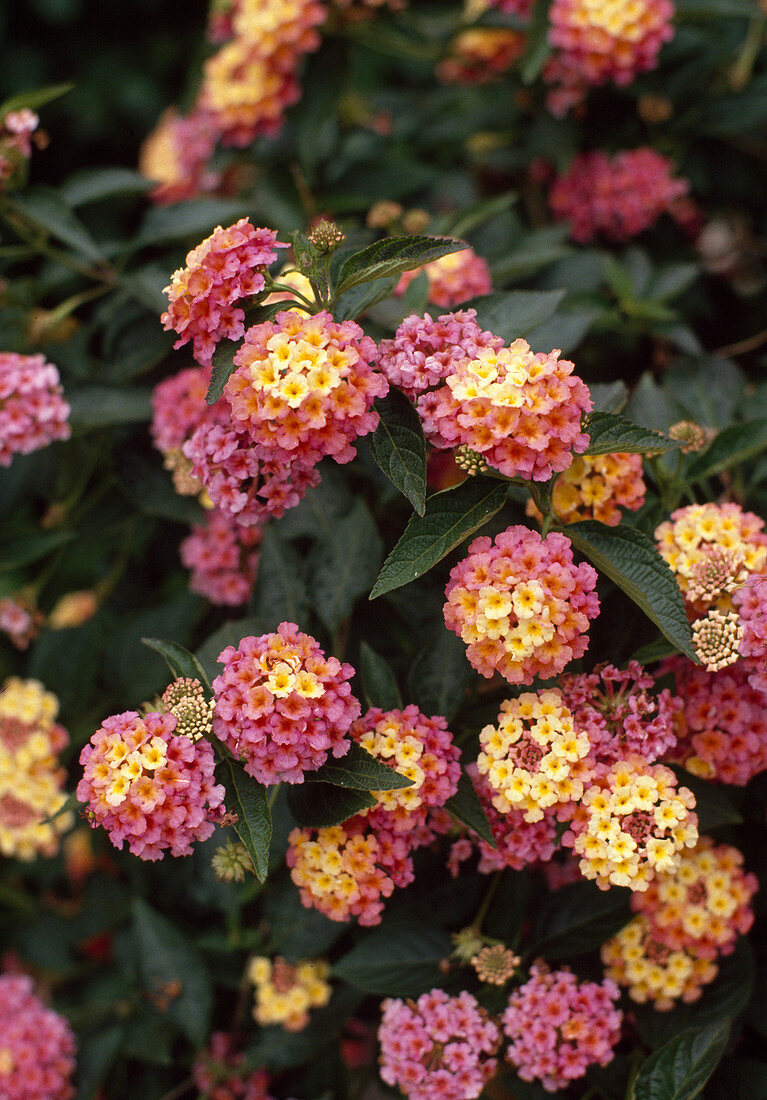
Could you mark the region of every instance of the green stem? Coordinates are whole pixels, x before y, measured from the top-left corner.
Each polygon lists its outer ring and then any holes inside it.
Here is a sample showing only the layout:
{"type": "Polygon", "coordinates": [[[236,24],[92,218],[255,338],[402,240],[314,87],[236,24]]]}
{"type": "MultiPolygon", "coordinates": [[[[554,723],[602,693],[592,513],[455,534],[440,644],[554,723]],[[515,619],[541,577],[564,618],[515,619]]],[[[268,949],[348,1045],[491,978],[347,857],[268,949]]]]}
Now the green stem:
{"type": "Polygon", "coordinates": [[[739,56],[729,74],[729,83],[732,90],[741,91],[751,78],[756,60],[762,47],[767,27],[767,16],[759,13],[751,19],[745,39],[739,56]]]}
{"type": "Polygon", "coordinates": [[[275,803],[281,784],[277,783],[271,789],[267,797],[267,804],[268,808],[271,812],[275,803]]]}
{"type": "Polygon", "coordinates": [[[490,906],[498,887],[500,875],[496,874],[493,878],[488,889],[475,918],[471,926],[477,933],[481,933],[481,928],[490,906]]]}
{"type": "Polygon", "coordinates": [[[2,199],[0,203],[0,215],[9,227],[37,253],[43,255],[62,266],[66,267],[80,275],[98,282],[106,283],[110,288],[115,284],[116,272],[107,266],[100,269],[80,262],[65,252],[50,245],[44,237],[30,229],[30,220],[7,199],[2,199]]]}

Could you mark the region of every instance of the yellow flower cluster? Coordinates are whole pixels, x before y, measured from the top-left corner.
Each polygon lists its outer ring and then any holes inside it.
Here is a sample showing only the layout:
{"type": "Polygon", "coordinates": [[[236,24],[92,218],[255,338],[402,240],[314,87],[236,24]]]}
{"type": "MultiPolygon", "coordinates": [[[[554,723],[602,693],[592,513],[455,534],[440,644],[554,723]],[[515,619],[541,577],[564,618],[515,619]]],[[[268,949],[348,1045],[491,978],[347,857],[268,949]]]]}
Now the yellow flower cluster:
{"type": "MultiPolygon", "coordinates": [[[[594,519],[607,525],[614,526],[621,522],[620,506],[634,511],[644,504],[645,486],[642,475],[642,460],[639,454],[617,453],[591,456],[576,456],[571,466],[558,477],[553,492],[553,508],[560,520],[565,523],[594,519]]],[[[540,520],[541,514],[532,500],[527,500],[526,513],[540,520]]]]}
{"type": "Polygon", "coordinates": [[[648,765],[644,757],[635,754],[611,766],[598,775],[586,791],[575,813],[572,827],[574,851],[580,856],[580,871],[586,878],[595,879],[600,888],[607,889],[611,884],[625,886],[635,891],[646,891],[654,874],[673,871],[678,865],[682,849],[695,846],[698,836],[694,795],[686,787],[678,787],[673,771],[661,765],[648,765]]]}
{"type": "Polygon", "coordinates": [[[416,810],[421,804],[420,790],[426,777],[426,772],[419,762],[424,752],[423,743],[415,736],[402,729],[402,723],[392,716],[381,718],[374,728],[363,733],[359,743],[366,751],[388,763],[399,773],[412,781],[412,786],[385,791],[371,791],[372,796],[389,811],[400,807],[407,811],[416,810]]]}
{"type": "Polygon", "coordinates": [[[29,861],[40,855],[51,856],[58,850],[59,835],[73,825],[73,816],[69,811],[56,816],[67,799],[63,790],[64,770],[58,767],[57,754],[68,742],[66,731],[54,721],[58,711],[58,700],[38,682],[14,677],[7,680],[0,694],[0,851],[3,855],[29,861]]]}
{"type": "Polygon", "coordinates": [[[525,821],[536,822],[543,818],[544,810],[558,803],[580,799],[583,793],[582,767],[579,763],[589,754],[590,742],[585,734],[576,732],[570,711],[562,702],[560,692],[552,690],[538,693],[526,692],[502,704],[497,726],[488,725],[480,733],[481,752],[477,761],[478,772],[486,776],[494,794],[491,802],[500,813],[509,813],[512,809],[523,810],[525,821]]]}
{"type": "Polygon", "coordinates": [[[602,947],[602,961],[605,966],[605,976],[628,988],[630,998],[640,1004],[652,1000],[656,1009],[663,1011],[671,1009],[679,999],[689,1003],[699,998],[702,987],[713,980],[718,970],[717,965],[709,960],[696,957],[683,947],[674,951],[655,938],[647,918],[642,913],[631,920],[628,925],[602,947]]]}
{"type": "Polygon", "coordinates": [[[352,348],[331,347],[317,327],[313,329],[296,314],[295,330],[304,329],[304,334],[295,339],[295,331],[277,331],[266,342],[266,357],[254,361],[248,371],[251,389],[267,395],[270,403],[274,403],[276,415],[282,412],[285,404],[293,409],[298,408],[310,394],[323,398],[341,385],[351,366],[359,360],[359,354],[352,348]]]}
{"type": "Polygon", "coordinates": [[[323,960],[303,960],[291,965],[282,958],[253,957],[248,967],[247,977],[255,986],[254,1018],[260,1026],[280,1025],[289,1031],[299,1031],[309,1023],[309,1010],[327,1004],[331,995],[331,987],[327,980],[329,973],[329,964],[323,960]]]}
{"type": "MultiPolygon", "coordinates": [[[[455,399],[461,402],[477,399],[486,399],[491,405],[511,408],[530,407],[534,400],[528,384],[536,382],[545,375],[545,367],[529,356],[529,350],[523,341],[517,341],[512,346],[498,349],[483,348],[478,351],[477,358],[468,361],[462,371],[449,376],[447,382],[455,399]]],[[[460,252],[445,258],[460,257],[460,252]]]]}
{"type": "Polygon", "coordinates": [[[721,504],[707,503],[693,505],[674,511],[670,520],[661,524],[654,532],[659,551],[671,568],[686,599],[698,611],[714,606],[723,611],[731,610],[730,594],[744,583],[748,574],[764,572],[767,567],[767,538],[763,532],[764,522],[753,513],[743,511],[736,503],[721,504]]]}

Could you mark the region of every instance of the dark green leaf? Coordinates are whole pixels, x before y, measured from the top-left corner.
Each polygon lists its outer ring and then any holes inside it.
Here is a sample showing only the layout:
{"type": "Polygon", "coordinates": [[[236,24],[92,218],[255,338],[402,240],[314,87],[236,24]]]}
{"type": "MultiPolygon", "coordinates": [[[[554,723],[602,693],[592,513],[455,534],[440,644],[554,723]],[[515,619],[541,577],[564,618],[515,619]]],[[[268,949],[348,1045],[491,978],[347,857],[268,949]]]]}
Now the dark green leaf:
{"type": "Polygon", "coordinates": [[[693,647],[682,595],[672,572],[649,538],[638,530],[622,526],[611,528],[591,521],[567,525],[566,532],[574,546],[631,598],[659,628],[678,650],[697,663],[698,659],[693,647]]]}
{"type": "Polygon", "coordinates": [[[508,343],[522,337],[552,316],[565,295],[565,290],[516,290],[504,292],[496,292],[483,297],[473,299],[462,308],[474,308],[477,312],[477,323],[483,328],[502,338],[508,343]]]}
{"type": "Polygon", "coordinates": [[[30,564],[43,558],[74,538],[74,532],[62,530],[54,530],[47,532],[43,532],[4,539],[0,543],[0,572],[14,569],[30,564]]]}
{"type": "Polygon", "coordinates": [[[506,503],[507,485],[485,477],[473,477],[453,488],[438,493],[429,498],[425,515],[412,517],[399,541],[386,560],[370,594],[371,599],[398,588],[423,575],[452,550],[486,523],[506,503]]]}
{"type": "Polygon", "coordinates": [[[142,513],[175,522],[191,524],[204,524],[206,513],[195,498],[181,495],[175,491],[170,474],[161,468],[158,457],[151,462],[134,453],[126,453],[123,458],[120,473],[121,483],[128,497],[142,513]]]}
{"type": "Polygon", "coordinates": [[[124,194],[142,194],[153,188],[153,183],[138,173],[122,167],[90,169],[78,173],[69,179],[61,188],[62,197],[72,208],[124,194]]]}
{"type": "MultiPolygon", "coordinates": [[[[733,423],[735,408],[744,396],[746,380],[744,372],[732,361],[716,357],[679,358],[664,376],[664,390],[666,395],[676,406],[674,420],[684,416],[706,426],[725,427],[733,423]]],[[[638,422],[654,427],[664,427],[650,421],[631,416],[638,422]]]]}
{"type": "Polygon", "coordinates": [[[462,771],[456,794],[447,801],[446,808],[461,822],[472,830],[492,847],[496,849],[496,843],[493,837],[489,822],[470,778],[466,773],[462,771]]]}
{"type": "Polygon", "coordinates": [[[444,931],[415,922],[403,921],[393,923],[370,933],[355,947],[332,967],[334,975],[366,992],[388,996],[415,996],[441,983],[443,978],[438,965],[451,954],[451,941],[444,931]]]}
{"type": "Polygon", "coordinates": [[[387,710],[402,708],[402,700],[395,675],[389,664],[363,640],[360,647],[359,671],[361,675],[364,693],[369,706],[387,710]]]}
{"type": "Polygon", "coordinates": [[[566,242],[568,235],[568,225],[556,225],[534,230],[512,245],[502,258],[494,262],[491,267],[494,283],[498,285],[521,280],[570,254],[570,247],[566,242]]]}
{"type": "Polygon", "coordinates": [[[612,887],[607,891],[601,891],[593,882],[579,881],[562,888],[549,895],[542,907],[535,926],[534,946],[529,950],[530,957],[541,954],[551,960],[587,953],[600,946],[619,931],[632,918],[629,904],[630,892],[623,888],[612,887]]]}
{"type": "Polygon", "coordinates": [[[549,10],[552,0],[537,0],[533,12],[529,27],[526,52],[521,62],[520,71],[522,81],[526,84],[531,84],[539,75],[550,52],[548,37],[549,33],[549,10]]]}
{"type": "Polygon", "coordinates": [[[742,816],[721,788],[706,781],[688,772],[679,765],[670,765],[676,774],[680,784],[691,790],[695,797],[696,802],[695,811],[698,817],[699,829],[703,834],[719,827],[742,823],[742,816]]]}
{"type": "MultiPolygon", "coordinates": [[[[276,950],[290,961],[309,958],[316,958],[326,952],[347,930],[342,923],[332,921],[318,910],[305,908],[301,902],[299,893],[292,882],[283,880],[272,885],[264,897],[263,917],[270,924],[270,939],[276,950]]],[[[299,788],[294,785],[288,787],[288,793],[299,788]]]]}
{"type": "Polygon", "coordinates": [[[249,609],[259,625],[258,633],[275,631],[282,622],[293,622],[300,626],[305,622],[309,614],[309,600],[303,577],[304,568],[302,559],[293,546],[281,539],[278,532],[271,525],[266,527],[259,550],[258,573],[249,609]]]}
{"type": "Polygon", "coordinates": [[[263,633],[259,619],[250,616],[236,620],[227,622],[206,639],[198,648],[196,656],[211,682],[221,671],[218,662],[218,656],[227,646],[231,645],[238,649],[242,638],[256,636],[263,633]]]}
{"type": "Polygon", "coordinates": [[[677,653],[677,647],[664,638],[662,638],[641,647],[632,655],[632,659],[637,661],[641,665],[646,666],[664,659],[677,653]]]}
{"type": "Polygon", "coordinates": [[[468,248],[465,242],[446,237],[442,238],[425,236],[386,237],[347,257],[339,271],[337,291],[339,295],[356,285],[386,276],[394,276],[424,265],[443,256],[468,248]]]}
{"type": "Polygon", "coordinates": [[[176,204],[152,208],[148,213],[134,242],[136,247],[160,244],[176,241],[185,242],[191,247],[195,246],[219,225],[229,226],[248,213],[247,202],[220,199],[200,198],[176,204]]]}
{"type": "Polygon", "coordinates": [[[610,383],[593,383],[588,386],[594,406],[594,412],[620,413],[627,403],[628,397],[628,391],[625,383],[621,380],[610,383]]]}
{"type": "Polygon", "coordinates": [[[161,639],[145,637],[141,639],[143,644],[161,654],[165,659],[174,677],[197,679],[210,693],[210,685],[203,669],[196,657],[182,646],[175,642],[161,639]]]}
{"type": "Polygon", "coordinates": [[[333,316],[338,322],[358,318],[374,305],[389,297],[393,291],[398,281],[398,276],[377,279],[351,288],[338,297],[333,310],[333,316]]]}
{"type": "Polygon", "coordinates": [[[101,1087],[110,1069],[117,1059],[121,1049],[125,1033],[125,1024],[119,1023],[102,1027],[78,1041],[77,1060],[78,1100],[95,1100],[101,1094],[101,1087]]]}
{"type": "Polygon", "coordinates": [[[736,465],[751,460],[767,449],[767,419],[759,419],[733,425],[720,431],[706,451],[695,457],[688,467],[687,476],[692,483],[716,475],[736,465]]]}
{"type": "Polygon", "coordinates": [[[751,18],[754,13],[752,0],[677,0],[676,9],[681,17],[707,17],[711,18],[734,17],[751,18]]]}
{"type": "Polygon", "coordinates": [[[13,209],[17,211],[91,262],[100,263],[106,258],[88,231],[57,192],[51,188],[35,187],[15,195],[12,201],[8,200],[13,209]]]}
{"type": "Polygon", "coordinates": [[[602,306],[583,305],[579,306],[564,307],[558,311],[549,319],[529,330],[525,334],[525,338],[534,352],[550,353],[556,349],[565,354],[577,347],[596,322],[606,312],[602,306]]]}
{"type": "Polygon", "coordinates": [[[449,722],[460,707],[473,674],[466,656],[466,646],[458,636],[440,626],[436,635],[417,655],[411,666],[408,680],[411,697],[423,712],[429,716],[438,715],[445,717],[449,722]]]}
{"type": "Polygon", "coordinates": [[[177,927],[140,898],[135,898],[132,903],[133,923],[136,939],[141,949],[138,954],[140,976],[145,990],[152,995],[161,994],[164,989],[180,986],[178,994],[169,998],[166,1018],[176,1024],[198,1048],[205,1043],[209,1034],[212,998],[210,977],[196,948],[180,931],[177,927]]]}
{"type": "Polygon", "coordinates": [[[383,543],[369,510],[363,500],[358,498],[349,513],[338,520],[330,532],[315,548],[310,559],[308,569],[311,596],[317,613],[328,630],[334,632],[351,612],[358,598],[369,590],[375,580],[383,552],[383,543]]]}
{"type": "Polygon", "coordinates": [[[585,428],[590,437],[590,442],[585,454],[590,455],[599,455],[619,453],[654,453],[677,449],[680,444],[655,431],[637,426],[623,417],[609,412],[593,412],[588,418],[585,428]]]}
{"type": "Polygon", "coordinates": [[[265,882],[268,872],[270,847],[272,831],[272,821],[265,787],[247,774],[239,763],[228,757],[218,765],[217,772],[226,789],[226,808],[237,813],[238,819],[234,827],[240,839],[247,849],[252,861],[256,877],[259,882],[265,882]]]}
{"type": "Polygon", "coordinates": [[[16,111],[26,108],[35,111],[41,107],[67,93],[74,87],[74,83],[64,83],[56,85],[52,85],[19,93],[7,99],[0,104],[0,119],[10,112],[16,111]]]}
{"type": "Polygon", "coordinates": [[[424,514],[426,505],[426,453],[424,436],[419,415],[407,397],[397,389],[391,389],[387,396],[374,402],[380,418],[378,427],[370,439],[371,451],[380,469],[411,503],[420,516],[424,514]]]}
{"type": "Polygon", "coordinates": [[[730,1027],[729,1019],[703,1028],[690,1029],[675,1037],[648,1057],[640,1066],[630,1088],[629,1100],[691,1100],[700,1094],[725,1049],[729,1037],[730,1027]]]}
{"type": "Polygon", "coordinates": [[[70,422],[74,431],[81,432],[119,424],[147,422],[152,418],[151,390],[132,387],[121,389],[113,387],[94,385],[75,390],[67,391],[66,396],[71,408],[70,422]]]}
{"type": "Polygon", "coordinates": [[[289,785],[287,792],[287,800],[290,811],[296,822],[303,827],[323,828],[342,823],[363,810],[376,806],[376,799],[367,791],[344,788],[321,782],[312,782],[299,785],[289,785]]]}
{"type": "Polygon", "coordinates": [[[411,786],[413,782],[369,753],[354,741],[345,756],[337,758],[329,757],[319,770],[305,773],[305,783],[320,782],[342,787],[365,791],[380,790],[391,790],[411,786]]]}

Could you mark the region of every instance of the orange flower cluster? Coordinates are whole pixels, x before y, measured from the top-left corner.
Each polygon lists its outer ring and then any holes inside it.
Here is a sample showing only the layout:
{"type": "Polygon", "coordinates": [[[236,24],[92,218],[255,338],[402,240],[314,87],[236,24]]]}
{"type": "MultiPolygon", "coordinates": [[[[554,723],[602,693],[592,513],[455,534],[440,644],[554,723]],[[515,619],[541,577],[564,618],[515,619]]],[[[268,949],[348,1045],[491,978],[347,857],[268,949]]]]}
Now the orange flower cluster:
{"type": "MultiPolygon", "coordinates": [[[[610,526],[616,526],[621,520],[620,506],[635,512],[644,504],[646,486],[643,479],[641,455],[617,453],[597,456],[582,455],[575,457],[571,466],[560,475],[554,486],[553,507],[560,520],[565,523],[594,519],[610,526]]],[[[526,504],[526,514],[540,520],[541,514],[531,499],[526,504]]]]}

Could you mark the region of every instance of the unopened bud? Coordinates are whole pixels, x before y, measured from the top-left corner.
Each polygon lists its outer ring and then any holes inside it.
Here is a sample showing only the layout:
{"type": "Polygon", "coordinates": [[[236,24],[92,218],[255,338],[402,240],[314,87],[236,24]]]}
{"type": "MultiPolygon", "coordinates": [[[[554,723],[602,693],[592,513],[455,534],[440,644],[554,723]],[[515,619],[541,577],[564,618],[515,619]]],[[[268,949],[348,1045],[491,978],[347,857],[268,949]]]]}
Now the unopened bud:
{"type": "Polygon", "coordinates": [[[500,986],[506,984],[513,976],[521,961],[520,957],[516,955],[501,944],[496,944],[482,948],[470,961],[481,982],[500,986]]]}
{"type": "Polygon", "coordinates": [[[704,427],[692,421],[683,420],[677,422],[670,427],[668,433],[670,438],[681,443],[681,451],[686,454],[701,451],[710,444],[716,434],[716,430],[704,427]]]}
{"type": "Polygon", "coordinates": [[[692,637],[694,650],[708,672],[719,671],[739,659],[739,648],[744,631],[743,625],[736,613],[712,610],[705,616],[692,623],[692,637]]]}
{"type": "Polygon", "coordinates": [[[319,253],[326,254],[335,251],[346,239],[345,233],[334,223],[322,219],[307,235],[307,239],[319,253]]]}
{"type": "Polygon", "coordinates": [[[454,455],[454,459],[456,464],[460,470],[472,476],[485,472],[489,469],[488,463],[483,455],[473,450],[464,443],[456,448],[454,455]]]}
{"type": "Polygon", "coordinates": [[[205,701],[203,686],[196,678],[178,678],[164,692],[161,701],[163,711],[174,716],[177,721],[176,734],[186,736],[195,741],[211,735],[214,704],[213,700],[205,701]]]}
{"type": "Polygon", "coordinates": [[[241,843],[228,840],[225,844],[219,847],[214,854],[211,861],[212,868],[217,879],[228,882],[241,882],[245,880],[246,875],[253,873],[253,864],[245,846],[241,843]]]}

